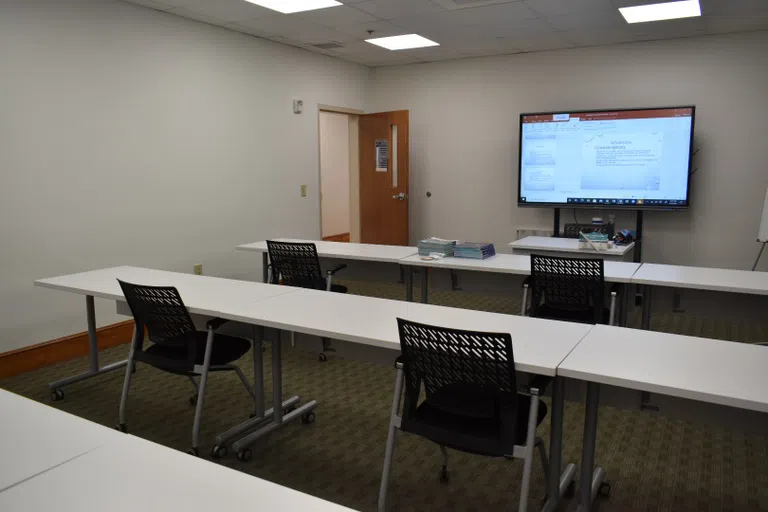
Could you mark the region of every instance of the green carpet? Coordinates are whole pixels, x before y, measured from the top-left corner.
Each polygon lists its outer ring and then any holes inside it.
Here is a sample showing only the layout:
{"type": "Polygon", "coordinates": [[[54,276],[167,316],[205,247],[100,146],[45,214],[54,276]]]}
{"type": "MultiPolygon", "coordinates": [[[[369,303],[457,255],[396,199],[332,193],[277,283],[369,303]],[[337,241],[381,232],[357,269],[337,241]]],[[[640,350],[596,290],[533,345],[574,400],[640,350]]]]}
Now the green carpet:
{"type": "MultiPolygon", "coordinates": [[[[394,370],[389,366],[336,358],[321,364],[314,353],[288,348],[284,349],[284,395],[297,394],[319,400],[316,423],[307,427],[296,421],[254,445],[252,462],[239,463],[231,453],[219,463],[355,509],[375,511],[394,381],[394,370]]],[[[597,510],[643,511],[768,510],[768,435],[759,436],[604,406],[600,408],[597,460],[607,471],[612,487],[612,497],[598,500],[597,510]]],[[[450,451],[451,482],[443,485],[438,481],[439,451],[431,442],[403,433],[397,440],[389,497],[389,510],[516,510],[522,462],[491,459],[450,451]]],[[[131,433],[180,450],[188,449],[194,411],[187,401],[193,390],[186,379],[139,365],[129,397],[128,426],[131,433]]],[[[46,382],[87,369],[87,360],[83,358],[0,381],[1,387],[108,426],[116,425],[123,372],[116,372],[65,388],[66,400],[53,404],[49,401],[46,382]]],[[[201,436],[203,456],[208,458],[214,436],[247,417],[251,407],[249,398],[233,374],[212,374],[206,398],[201,436]]],[[[654,316],[652,326],[658,330],[748,342],[768,340],[767,325],[743,325],[724,319],[698,318],[677,314],[654,316]]],[[[519,312],[519,299],[458,292],[431,291],[431,303],[508,313],[519,312]]],[[[580,457],[584,409],[580,404],[566,403],[564,460],[576,463],[580,457]]],[[[402,286],[347,281],[351,293],[400,299],[405,296],[402,286]]],[[[530,507],[535,510],[544,498],[543,473],[535,461],[530,507]]],[[[110,362],[126,357],[126,345],[103,351],[101,361],[110,362]]],[[[269,350],[264,363],[267,396],[271,396],[269,350]]],[[[539,435],[548,441],[548,421],[539,428],[539,435]]],[[[250,354],[238,363],[250,374],[250,354]]],[[[568,501],[564,509],[575,510],[575,499],[568,501]]]]}

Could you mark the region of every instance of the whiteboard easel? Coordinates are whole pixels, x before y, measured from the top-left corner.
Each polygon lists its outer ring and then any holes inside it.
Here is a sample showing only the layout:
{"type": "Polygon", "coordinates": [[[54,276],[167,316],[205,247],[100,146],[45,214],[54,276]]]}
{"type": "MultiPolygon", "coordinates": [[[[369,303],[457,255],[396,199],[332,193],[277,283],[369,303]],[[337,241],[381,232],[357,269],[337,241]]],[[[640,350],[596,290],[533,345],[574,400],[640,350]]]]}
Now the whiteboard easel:
{"type": "Polygon", "coordinates": [[[768,191],[767,191],[763,209],[761,222],[759,230],[758,237],[757,241],[762,244],[759,252],[752,269],[754,271],[758,264],[761,256],[765,247],[768,242],[768,191]]]}

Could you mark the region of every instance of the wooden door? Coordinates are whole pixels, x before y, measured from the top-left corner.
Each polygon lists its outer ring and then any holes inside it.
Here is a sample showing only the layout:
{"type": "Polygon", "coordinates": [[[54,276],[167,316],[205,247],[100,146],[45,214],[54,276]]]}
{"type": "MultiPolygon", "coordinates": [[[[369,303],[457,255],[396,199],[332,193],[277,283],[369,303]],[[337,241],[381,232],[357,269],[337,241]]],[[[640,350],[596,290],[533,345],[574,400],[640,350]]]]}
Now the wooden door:
{"type": "Polygon", "coordinates": [[[409,245],[409,201],[408,197],[409,169],[409,111],[403,110],[362,115],[359,117],[360,207],[360,242],[365,243],[396,245],[409,245]]]}

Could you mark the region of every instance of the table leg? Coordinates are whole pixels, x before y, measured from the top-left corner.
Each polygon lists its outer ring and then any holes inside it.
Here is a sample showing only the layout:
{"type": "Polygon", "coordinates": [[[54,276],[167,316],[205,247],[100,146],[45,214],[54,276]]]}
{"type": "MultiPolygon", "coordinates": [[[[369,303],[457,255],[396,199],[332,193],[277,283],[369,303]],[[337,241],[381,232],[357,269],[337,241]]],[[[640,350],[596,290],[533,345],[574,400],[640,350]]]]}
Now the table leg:
{"type": "Polygon", "coordinates": [[[628,320],[628,313],[630,306],[630,292],[632,285],[628,283],[623,283],[621,286],[622,291],[621,296],[621,312],[620,321],[619,325],[626,328],[628,320]]]}
{"type": "Polygon", "coordinates": [[[547,486],[547,499],[541,511],[549,512],[556,509],[561,499],[575,478],[576,468],[575,464],[571,463],[566,466],[565,470],[561,473],[562,461],[562,443],[564,408],[564,379],[556,376],[553,382],[551,422],[550,437],[549,472],[547,486]]]}
{"type": "MultiPolygon", "coordinates": [[[[282,347],[281,340],[278,339],[272,342],[272,363],[273,395],[273,404],[278,404],[282,403],[282,370],[281,357],[282,347]]],[[[282,423],[283,411],[281,407],[275,407],[274,415],[273,418],[276,423],[282,423]]]]}
{"type": "Polygon", "coordinates": [[[421,291],[422,293],[422,303],[428,303],[429,270],[430,269],[426,267],[422,267],[421,291]]]}
{"type": "Polygon", "coordinates": [[[265,413],[264,392],[263,365],[263,353],[262,346],[265,329],[261,326],[254,326],[254,338],[252,350],[253,354],[254,400],[254,417],[264,417],[265,413]]]}
{"type": "Polygon", "coordinates": [[[48,385],[54,400],[59,400],[64,397],[61,388],[90,378],[105,373],[125,367],[128,360],[119,361],[102,367],[99,366],[98,347],[98,340],[96,331],[95,310],[94,297],[90,295],[86,295],[86,302],[87,324],[89,345],[89,369],[87,372],[52,382],[48,385]]]}
{"type": "Polygon", "coordinates": [[[412,303],[413,299],[413,266],[408,266],[405,271],[406,273],[405,279],[406,293],[406,300],[412,303]]]}
{"type": "Polygon", "coordinates": [[[597,429],[600,385],[592,382],[587,382],[587,391],[583,447],[580,475],[579,498],[579,505],[578,512],[586,512],[590,510],[594,499],[605,479],[606,473],[604,469],[600,467],[594,468],[597,429]]]}
{"type": "Polygon", "coordinates": [[[652,287],[649,285],[644,285],[643,289],[642,310],[642,321],[641,328],[644,330],[650,330],[651,309],[651,305],[652,287]]]}
{"type": "Polygon", "coordinates": [[[250,450],[246,448],[259,439],[279,428],[283,425],[299,418],[309,424],[309,414],[317,407],[317,400],[312,400],[300,406],[296,406],[300,400],[300,396],[294,396],[282,402],[282,380],[281,343],[279,339],[272,342],[273,408],[266,411],[264,418],[254,418],[233,428],[230,432],[236,430],[243,432],[250,428],[259,427],[258,429],[233,443],[231,448],[238,453],[238,459],[247,460],[250,456],[250,450]],[[272,421],[264,424],[265,420],[271,417],[272,421]]]}

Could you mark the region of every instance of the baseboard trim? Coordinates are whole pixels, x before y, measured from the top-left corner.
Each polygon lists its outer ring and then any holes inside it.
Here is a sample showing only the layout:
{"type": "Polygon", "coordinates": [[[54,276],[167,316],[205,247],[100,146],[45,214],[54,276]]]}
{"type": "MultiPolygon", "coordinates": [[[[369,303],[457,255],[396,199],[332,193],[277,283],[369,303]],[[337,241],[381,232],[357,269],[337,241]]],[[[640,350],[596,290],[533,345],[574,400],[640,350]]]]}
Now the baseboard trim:
{"type": "Polygon", "coordinates": [[[339,234],[326,236],[322,238],[325,241],[346,242],[350,242],[350,233],[343,233],[339,234]]]}
{"type": "MultiPolygon", "coordinates": [[[[79,357],[86,356],[89,352],[88,335],[86,331],[0,354],[0,378],[9,377],[79,357]]],[[[132,337],[134,322],[130,320],[98,328],[97,333],[99,350],[129,343],[132,337]]]]}

